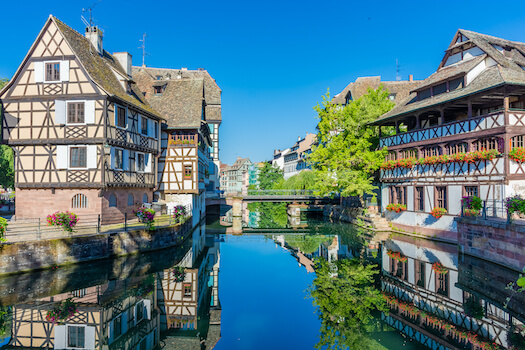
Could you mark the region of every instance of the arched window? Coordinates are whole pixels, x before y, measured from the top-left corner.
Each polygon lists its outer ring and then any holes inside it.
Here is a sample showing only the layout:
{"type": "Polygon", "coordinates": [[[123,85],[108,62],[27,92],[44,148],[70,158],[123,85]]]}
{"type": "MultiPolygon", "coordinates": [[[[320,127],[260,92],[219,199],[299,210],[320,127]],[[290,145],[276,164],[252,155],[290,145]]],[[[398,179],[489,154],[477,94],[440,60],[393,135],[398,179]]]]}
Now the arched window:
{"type": "Polygon", "coordinates": [[[128,194],[127,205],[129,206],[133,206],[134,204],[134,198],[132,194],[130,194],[132,193],[128,194]]]}
{"type": "Polygon", "coordinates": [[[88,197],[83,194],[77,194],[73,196],[72,201],[71,207],[74,209],[84,208],[88,208],[88,197]]]}
{"type": "Polygon", "coordinates": [[[148,203],[148,196],[146,193],[143,195],[143,200],[142,198],[143,203],[148,203]]]}
{"type": "Polygon", "coordinates": [[[117,199],[115,195],[114,194],[110,194],[109,199],[109,207],[117,207],[117,199]]]}

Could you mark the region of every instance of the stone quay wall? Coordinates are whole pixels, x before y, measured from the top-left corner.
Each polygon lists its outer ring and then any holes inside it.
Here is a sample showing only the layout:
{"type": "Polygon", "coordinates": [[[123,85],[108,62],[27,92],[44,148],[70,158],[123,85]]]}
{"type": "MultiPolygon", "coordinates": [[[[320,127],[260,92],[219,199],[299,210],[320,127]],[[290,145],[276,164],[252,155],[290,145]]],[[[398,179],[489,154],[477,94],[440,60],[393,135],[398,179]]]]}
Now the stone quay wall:
{"type": "Polygon", "coordinates": [[[456,220],[458,229],[458,243],[463,253],[503,265],[512,269],[520,271],[525,267],[525,226],[513,225],[503,221],[499,221],[483,220],[479,218],[471,218],[459,217],[454,219],[456,220]]]}
{"type": "Polygon", "coordinates": [[[0,245],[0,275],[24,272],[83,262],[98,260],[117,256],[121,256],[166,248],[182,243],[185,237],[194,230],[189,219],[185,224],[149,231],[142,230],[66,238],[16,243],[8,243],[0,245]]]}

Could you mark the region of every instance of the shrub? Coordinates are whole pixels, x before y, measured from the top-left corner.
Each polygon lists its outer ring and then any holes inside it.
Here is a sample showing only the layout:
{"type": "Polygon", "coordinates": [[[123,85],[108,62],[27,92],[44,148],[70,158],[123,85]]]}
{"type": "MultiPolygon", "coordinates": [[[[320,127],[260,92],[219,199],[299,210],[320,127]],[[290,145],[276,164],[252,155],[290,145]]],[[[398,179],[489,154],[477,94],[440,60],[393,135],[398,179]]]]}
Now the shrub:
{"type": "Polygon", "coordinates": [[[443,215],[447,213],[447,210],[444,208],[437,207],[433,208],[430,214],[434,217],[438,219],[442,217],[443,215]]]}
{"type": "Polygon", "coordinates": [[[517,162],[525,162],[525,148],[521,147],[515,147],[517,148],[513,148],[509,153],[509,158],[517,162]]]}
{"type": "Polygon", "coordinates": [[[8,223],[7,219],[3,218],[0,217],[0,242],[5,242],[6,240],[4,237],[5,235],[8,224],[8,223]]]}
{"type": "Polygon", "coordinates": [[[49,226],[55,226],[62,227],[63,230],[67,232],[72,233],[79,220],[78,216],[75,214],[67,211],[65,212],[60,212],[58,211],[53,214],[47,216],[47,222],[49,226]]]}

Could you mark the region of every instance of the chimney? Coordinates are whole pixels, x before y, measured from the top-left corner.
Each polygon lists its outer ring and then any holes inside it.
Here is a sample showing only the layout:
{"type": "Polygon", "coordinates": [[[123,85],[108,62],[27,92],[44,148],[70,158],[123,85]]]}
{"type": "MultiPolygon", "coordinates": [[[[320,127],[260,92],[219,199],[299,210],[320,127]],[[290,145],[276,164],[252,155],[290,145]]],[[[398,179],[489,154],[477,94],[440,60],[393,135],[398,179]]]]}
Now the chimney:
{"type": "Polygon", "coordinates": [[[243,158],[239,156],[238,155],[237,160],[241,160],[243,158]]]}
{"type": "Polygon", "coordinates": [[[413,76],[411,73],[409,76],[409,82],[413,82],[413,76]]]}
{"type": "Polygon", "coordinates": [[[301,141],[301,136],[298,136],[298,140],[296,141],[301,141]]]}
{"type": "Polygon", "coordinates": [[[126,52],[117,52],[112,54],[115,57],[122,67],[126,72],[128,76],[132,76],[132,56],[130,53],[126,52]]]}
{"type": "Polygon", "coordinates": [[[87,27],[86,30],[85,36],[91,43],[100,56],[103,54],[103,34],[101,30],[97,27],[95,26],[91,26],[93,27],[87,27]]]}

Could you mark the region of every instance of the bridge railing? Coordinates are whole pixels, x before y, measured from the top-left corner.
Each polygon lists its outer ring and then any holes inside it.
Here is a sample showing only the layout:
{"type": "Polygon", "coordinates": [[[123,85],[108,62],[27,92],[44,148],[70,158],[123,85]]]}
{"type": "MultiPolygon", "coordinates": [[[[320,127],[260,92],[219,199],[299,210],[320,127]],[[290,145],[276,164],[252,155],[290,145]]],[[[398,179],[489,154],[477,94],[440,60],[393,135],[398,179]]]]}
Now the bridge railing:
{"type": "Polygon", "coordinates": [[[286,190],[288,189],[278,190],[273,189],[271,190],[260,190],[256,189],[254,190],[247,190],[247,191],[246,195],[251,196],[315,196],[314,190],[286,190]]]}

